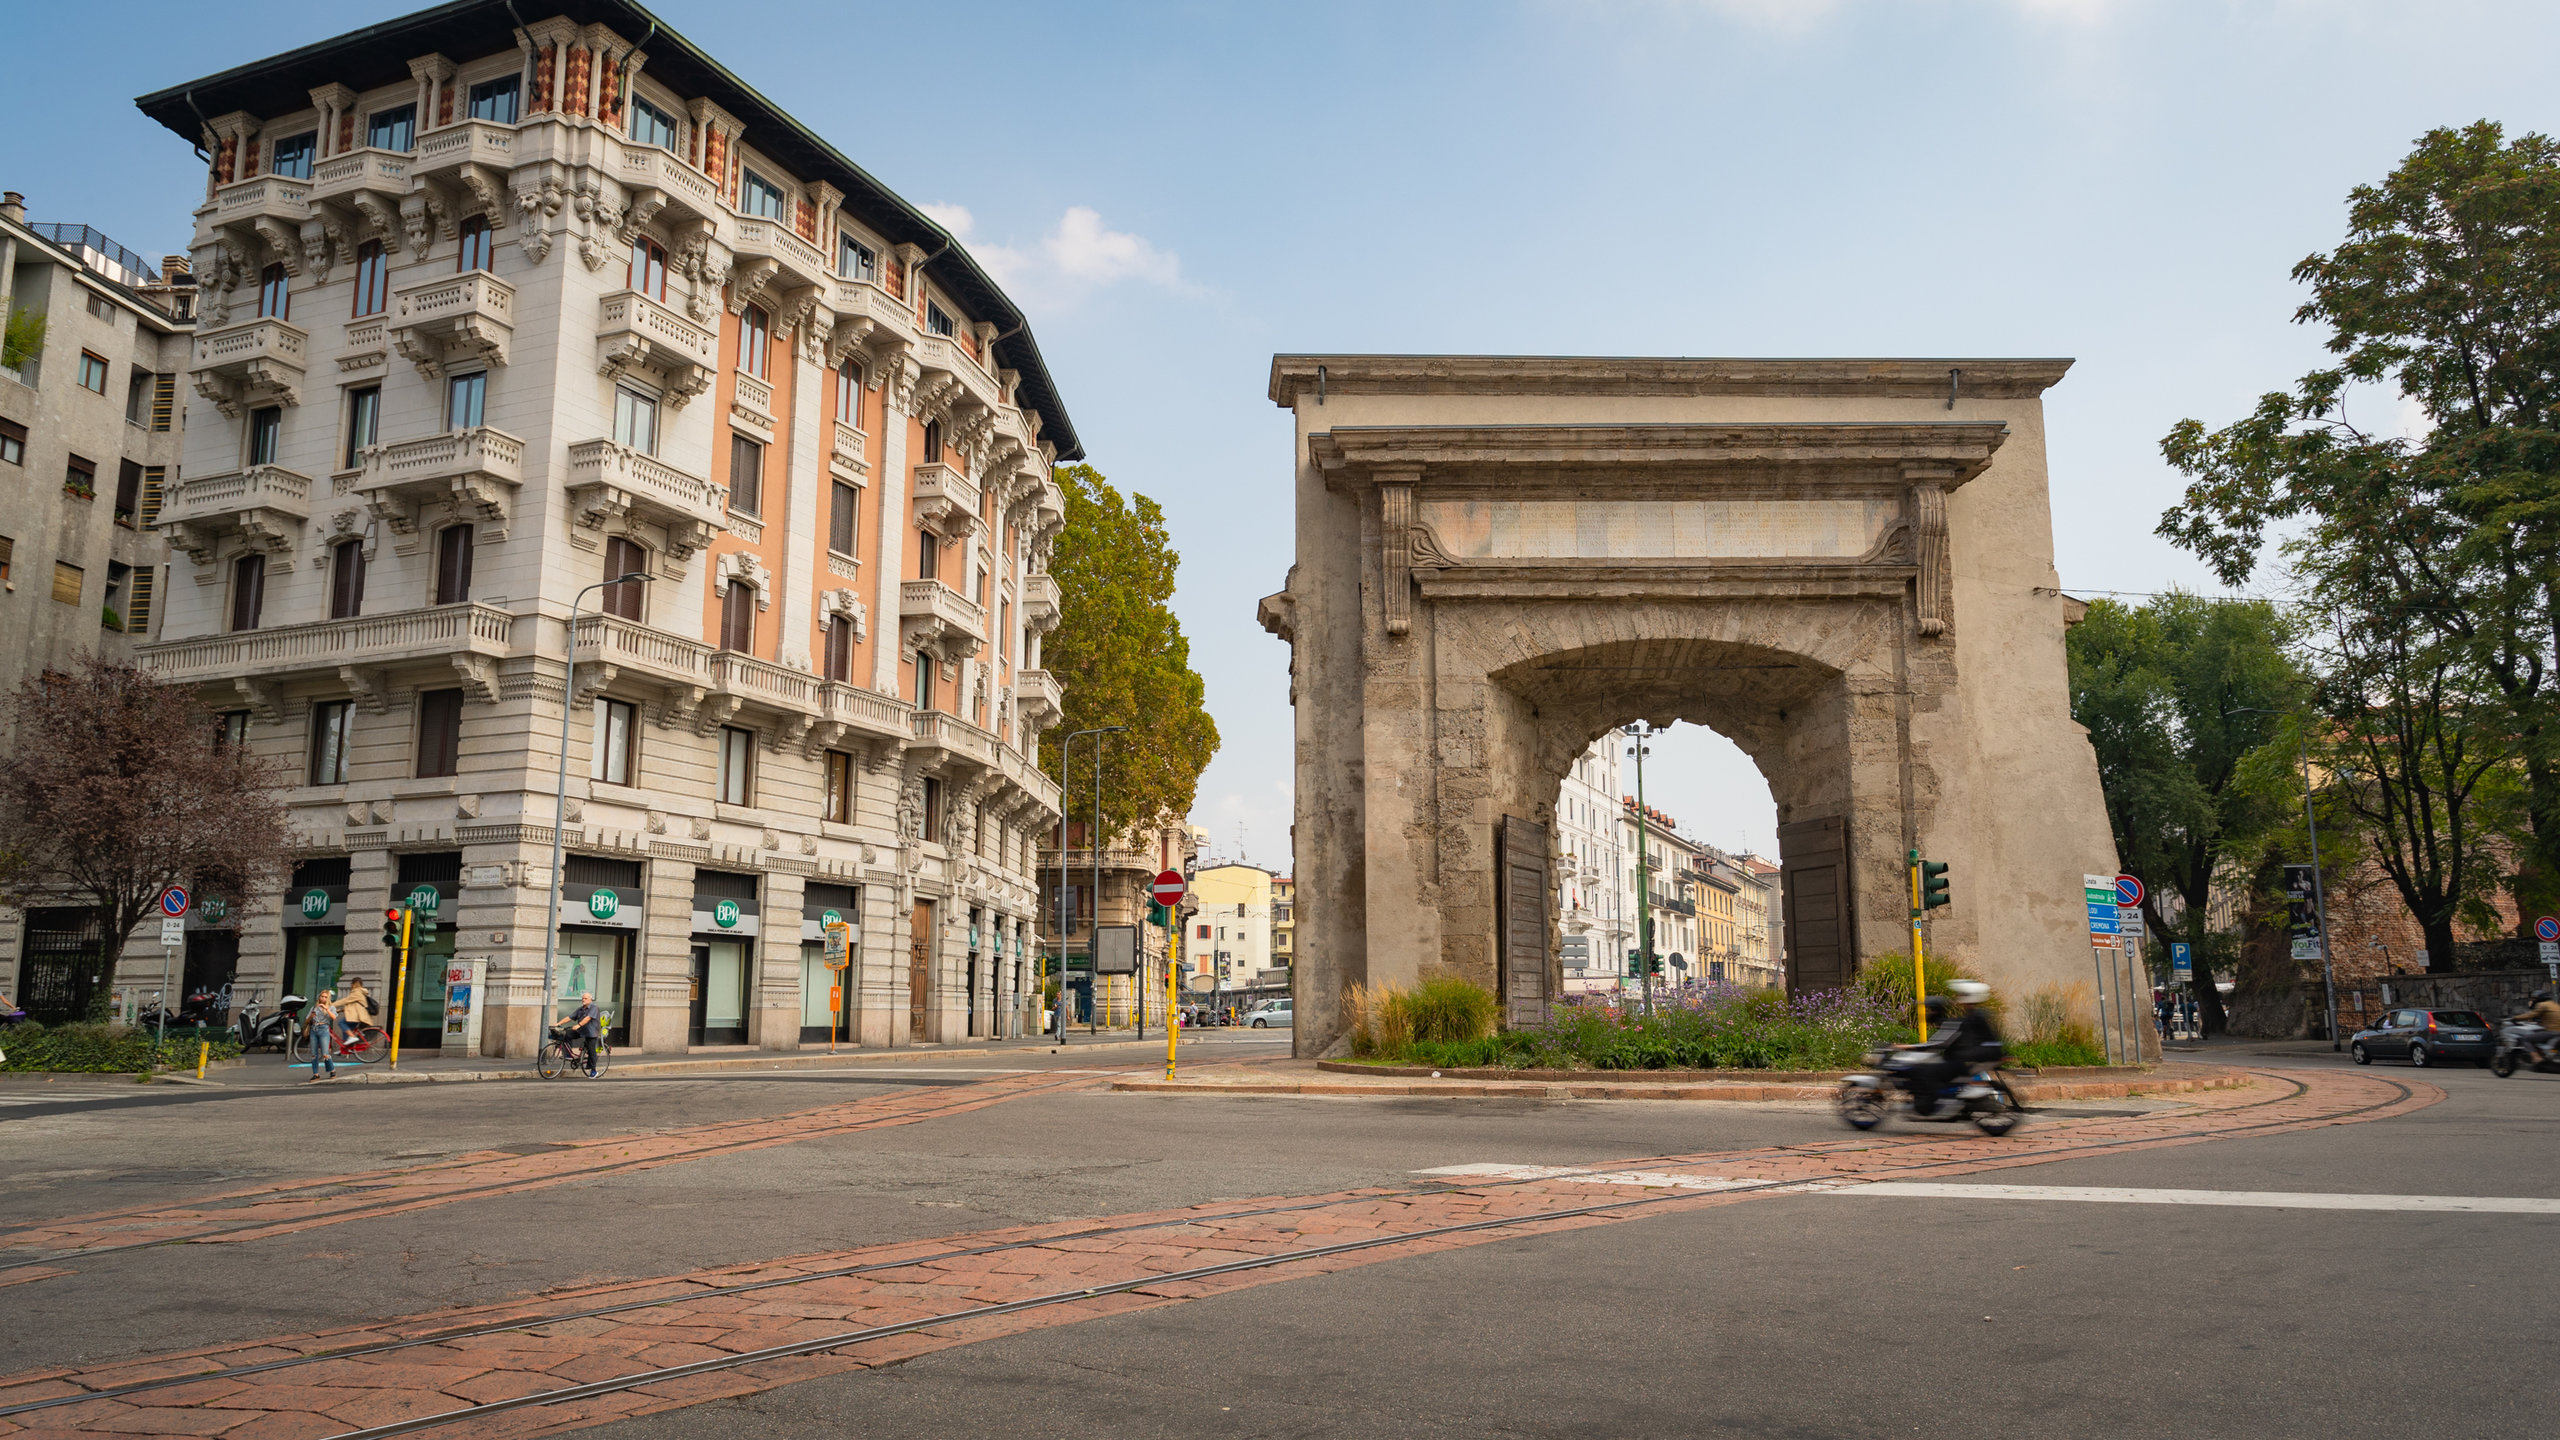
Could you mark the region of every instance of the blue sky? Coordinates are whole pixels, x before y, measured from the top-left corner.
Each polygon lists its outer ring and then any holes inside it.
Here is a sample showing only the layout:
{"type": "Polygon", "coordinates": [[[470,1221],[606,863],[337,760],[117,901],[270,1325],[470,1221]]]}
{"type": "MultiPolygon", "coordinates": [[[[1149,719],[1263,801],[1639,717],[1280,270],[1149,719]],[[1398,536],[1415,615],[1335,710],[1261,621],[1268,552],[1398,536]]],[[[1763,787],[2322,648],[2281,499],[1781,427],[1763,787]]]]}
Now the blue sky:
{"type": "MultiPolygon", "coordinates": [[[[2256,4],[2129,0],[1489,0],[1466,3],[799,5],[759,0],[666,0],[658,13],[893,186],[949,218],[1028,310],[1094,464],[1166,505],[1185,561],[1179,606],[1225,740],[1194,813],[1227,850],[1285,863],[1290,750],[1284,648],[1253,625],[1254,600],[1280,586],[1290,555],[1288,422],[1264,397],[1270,354],[1282,350],[1791,355],[2068,355],[2079,363],[2047,400],[2060,566],[2066,588],[2143,591],[2208,579],[2150,531],[2179,490],[2156,441],[2181,416],[2221,422],[2318,361],[2287,271],[2338,240],[2347,189],[2384,174],[2423,129],[2493,117],[2513,131],[2554,129],[2560,6],[2319,0],[2256,4]]],[[[131,0],[114,8],[112,43],[79,7],[23,7],[10,26],[18,55],[63,60],[12,69],[15,122],[0,145],[0,185],[27,192],[33,219],[89,221],[147,256],[183,246],[203,173],[185,145],[134,112],[131,96],[419,7],[365,3],[262,3],[256,25],[206,25],[201,7],[131,0]]],[[[1649,796],[1705,839],[1768,846],[1767,790],[1726,744],[1685,728],[1655,750],[1649,796]]]]}

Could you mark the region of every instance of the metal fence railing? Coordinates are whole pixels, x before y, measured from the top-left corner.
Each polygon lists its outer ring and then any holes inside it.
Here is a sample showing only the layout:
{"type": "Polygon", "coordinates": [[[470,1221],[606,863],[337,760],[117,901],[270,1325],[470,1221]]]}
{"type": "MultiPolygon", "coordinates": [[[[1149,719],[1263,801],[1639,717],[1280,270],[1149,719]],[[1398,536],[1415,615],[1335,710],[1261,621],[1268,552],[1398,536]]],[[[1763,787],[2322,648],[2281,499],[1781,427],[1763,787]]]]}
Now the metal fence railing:
{"type": "Polygon", "coordinates": [[[38,222],[28,225],[31,230],[65,248],[81,254],[83,259],[114,278],[133,285],[158,284],[159,275],[143,258],[87,224],[38,222]]]}

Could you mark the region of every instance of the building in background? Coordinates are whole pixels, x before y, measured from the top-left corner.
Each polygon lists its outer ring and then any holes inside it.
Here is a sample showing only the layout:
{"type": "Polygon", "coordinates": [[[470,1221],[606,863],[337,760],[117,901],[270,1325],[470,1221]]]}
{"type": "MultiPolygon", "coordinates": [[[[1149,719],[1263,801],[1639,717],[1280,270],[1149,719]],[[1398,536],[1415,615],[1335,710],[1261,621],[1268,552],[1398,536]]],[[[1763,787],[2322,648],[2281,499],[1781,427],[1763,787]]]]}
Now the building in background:
{"type": "Polygon", "coordinates": [[[1295,904],[1296,886],[1293,878],[1281,875],[1273,880],[1271,961],[1274,967],[1288,972],[1293,966],[1295,953],[1295,904]]]}
{"type": "MultiPolygon", "coordinates": [[[[201,695],[300,781],[287,798],[308,849],[283,896],[259,896],[240,934],[239,979],[269,998],[361,972],[393,1003],[372,921],[392,899],[414,900],[440,922],[397,1002],[407,1046],[529,1053],[548,1007],[592,989],[614,1044],[652,1052],[741,1044],[787,1050],[836,1030],[869,1047],[1017,1034],[1031,1017],[1041,915],[1032,850],[1059,818],[1059,788],[1036,768],[1036,735],[1060,716],[1060,690],[1039,659],[1060,602],[1045,562],[1065,520],[1052,466],[1082,451],[1022,312],[944,229],[636,4],[591,0],[569,16],[501,0],[460,0],[143,96],[141,109],[209,158],[191,249],[200,302],[180,479],[173,474],[157,520],[177,553],[146,663],[201,695]],[[831,1013],[818,928],[829,911],[857,920],[859,954],[831,1013]],[[570,786],[555,812],[554,769],[566,724],[570,786]],[[555,813],[569,853],[552,873],[555,813]]],[[[157,975],[156,946],[129,963],[157,975]]]]}
{"type": "Polygon", "coordinates": [[[1629,967],[1634,944],[1631,861],[1621,839],[1623,732],[1613,729],[1600,736],[1578,757],[1559,786],[1554,837],[1557,862],[1559,946],[1566,994],[1612,993],[1633,973],[1629,967]]]}
{"type": "Polygon", "coordinates": [[[1068,1014],[1074,1023],[1131,1024],[1142,1003],[1149,1017],[1160,1012],[1167,967],[1175,962],[1174,930],[1149,923],[1152,879],[1165,870],[1188,871],[1198,857],[1194,828],[1169,815],[1151,825],[1129,829],[1103,848],[1099,858],[1087,846],[1088,822],[1065,821],[1066,850],[1044,847],[1039,853],[1043,928],[1062,937],[1047,947],[1048,975],[1064,973],[1075,995],[1068,1014]],[[1091,971],[1091,945],[1096,922],[1102,925],[1136,925],[1141,974],[1094,977],[1091,971]],[[1096,894],[1094,865],[1100,861],[1100,893],[1096,894]]]}
{"type": "Polygon", "coordinates": [[[1696,983],[1720,983],[1737,978],[1738,901],[1743,882],[1739,872],[1725,856],[1709,847],[1691,865],[1694,881],[1691,890],[1697,909],[1698,952],[1685,978],[1696,983]]]}
{"type": "MultiPolygon", "coordinates": [[[[84,223],[29,222],[20,194],[0,193],[0,317],[7,321],[8,346],[0,354],[0,694],[91,653],[126,659],[157,630],[167,591],[168,545],[148,527],[180,460],[180,398],[194,332],[185,256],[165,260],[159,270],[84,223]]],[[[86,908],[35,907],[23,913],[0,910],[0,989],[42,1022],[82,1018],[111,978],[113,952],[86,908]]],[[[190,944],[190,972],[220,948],[223,936],[190,944]]],[[[160,951],[154,946],[151,984],[160,985],[160,951]]]]}
{"type": "Polygon", "coordinates": [[[1782,987],[1784,976],[1779,928],[1783,914],[1779,901],[1780,866],[1748,852],[1735,858],[1735,865],[1744,880],[1736,898],[1737,983],[1763,988],[1782,987]]]}
{"type": "Polygon", "coordinates": [[[1185,954],[1193,976],[1209,976],[1213,996],[1288,984],[1288,972],[1273,957],[1274,872],[1242,861],[1205,864],[1193,877],[1191,894],[1198,901],[1185,938],[1185,954]]]}
{"type": "MultiPolygon", "coordinates": [[[[1649,913],[1656,966],[1655,989],[1682,984],[1700,978],[1704,972],[1700,957],[1695,865],[1707,852],[1703,845],[1681,834],[1675,817],[1622,795],[1617,817],[1618,841],[1628,862],[1619,902],[1627,923],[1627,955],[1630,963],[1641,943],[1637,935],[1648,914],[1639,911],[1636,896],[1639,867],[1649,876],[1649,913]],[[1641,846],[1639,840],[1639,813],[1643,818],[1641,846]]],[[[1627,984],[1641,989],[1641,973],[1629,968],[1627,984]]]]}

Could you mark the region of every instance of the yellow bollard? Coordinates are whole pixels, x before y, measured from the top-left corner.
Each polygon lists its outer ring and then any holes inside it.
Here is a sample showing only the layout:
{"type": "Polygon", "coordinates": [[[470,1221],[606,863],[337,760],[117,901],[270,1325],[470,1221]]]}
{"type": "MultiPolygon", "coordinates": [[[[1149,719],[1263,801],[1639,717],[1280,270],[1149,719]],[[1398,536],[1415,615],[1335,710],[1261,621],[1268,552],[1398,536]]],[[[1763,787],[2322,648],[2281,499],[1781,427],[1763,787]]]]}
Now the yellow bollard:
{"type": "Polygon", "coordinates": [[[196,1068],[196,1077],[200,1080],[204,1079],[209,1057],[209,1041],[200,1039],[200,1049],[198,1066],[196,1068]]]}

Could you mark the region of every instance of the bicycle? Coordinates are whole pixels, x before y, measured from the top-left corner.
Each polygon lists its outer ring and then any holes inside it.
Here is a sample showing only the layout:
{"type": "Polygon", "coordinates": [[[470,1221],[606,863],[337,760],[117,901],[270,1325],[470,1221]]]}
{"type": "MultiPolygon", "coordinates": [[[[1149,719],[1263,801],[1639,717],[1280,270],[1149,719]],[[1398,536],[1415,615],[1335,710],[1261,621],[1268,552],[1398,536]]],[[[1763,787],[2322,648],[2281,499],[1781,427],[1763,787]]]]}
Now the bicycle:
{"type": "MultiPolygon", "coordinates": [[[[555,1034],[546,1041],[536,1056],[536,1067],[539,1077],[548,1080],[584,1071],[585,1062],[581,1044],[575,1037],[563,1037],[555,1034]]],[[[609,1046],[599,1039],[594,1048],[594,1074],[599,1078],[608,1070],[611,1051],[609,1046]]]]}

